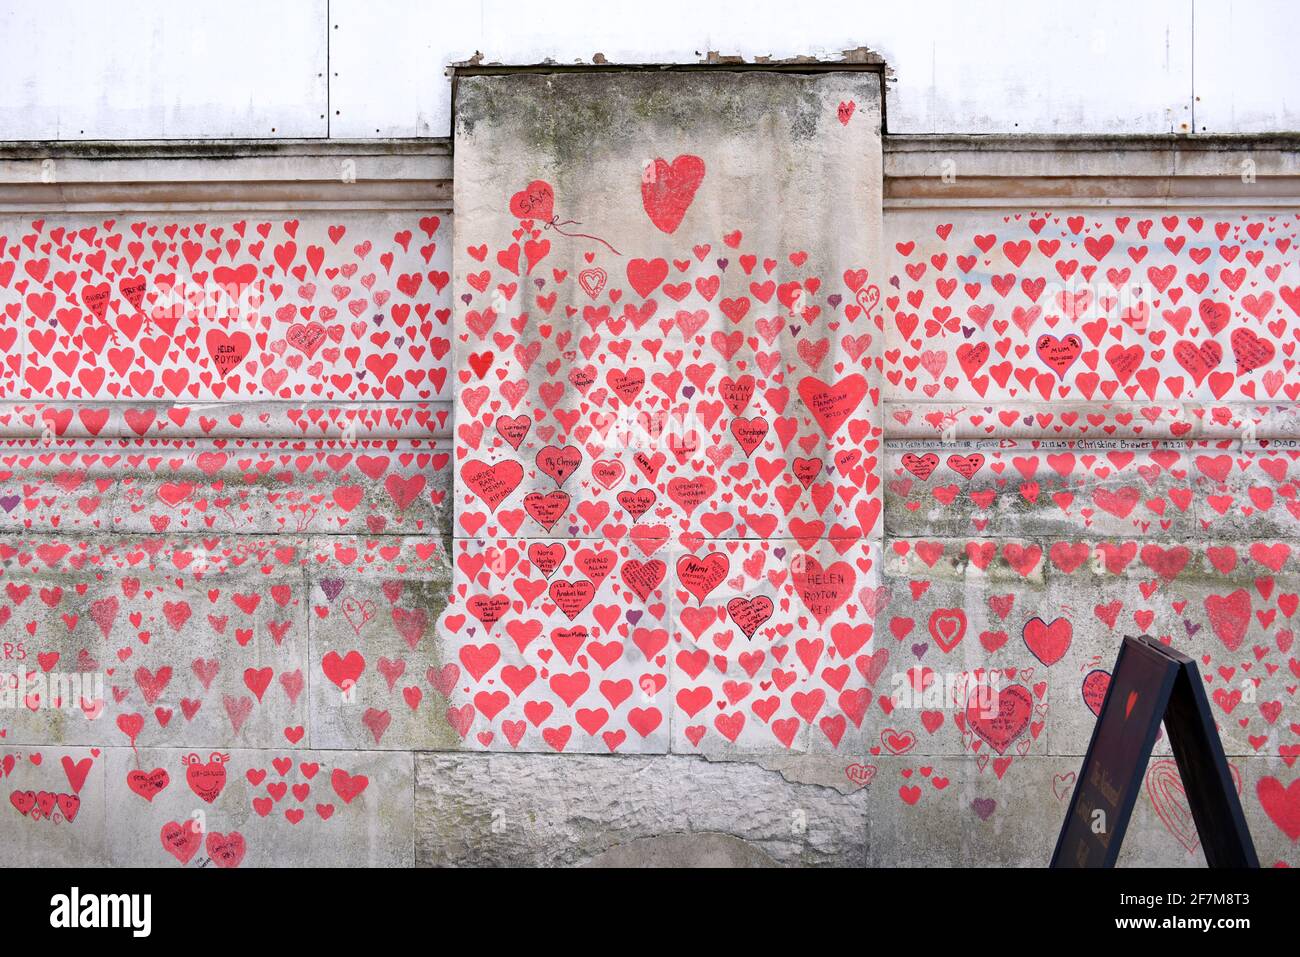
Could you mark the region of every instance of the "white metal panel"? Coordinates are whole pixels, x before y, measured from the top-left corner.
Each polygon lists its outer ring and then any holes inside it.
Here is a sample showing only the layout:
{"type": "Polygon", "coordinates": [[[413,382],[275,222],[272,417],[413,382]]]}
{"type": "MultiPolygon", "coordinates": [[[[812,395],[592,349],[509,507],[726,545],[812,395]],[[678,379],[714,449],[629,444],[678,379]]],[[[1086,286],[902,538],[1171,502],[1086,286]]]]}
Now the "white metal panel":
{"type": "Polygon", "coordinates": [[[332,79],[334,137],[448,135],[451,94],[444,67],[482,50],[485,60],[509,63],[588,62],[599,51],[611,62],[695,62],[710,50],[747,56],[835,55],[865,45],[884,55],[892,71],[887,103],[889,128],[895,133],[1144,133],[1180,131],[1191,122],[1192,48],[1196,47],[1197,132],[1258,132],[1300,128],[1295,95],[1300,62],[1291,52],[1299,25],[1288,0],[1195,0],[1195,38],[1192,27],[1193,0],[1100,0],[1085,7],[1018,0],[993,4],[937,0],[745,0],[658,0],[653,4],[599,0],[375,0],[332,0],[333,23],[327,21],[326,0],[229,0],[220,4],[178,4],[160,0],[49,0],[40,4],[0,0],[0,139],[95,138],[269,137],[326,135],[326,79],[332,79]]]}
{"type": "Polygon", "coordinates": [[[450,90],[442,73],[446,64],[483,52],[485,62],[518,64],[591,62],[597,52],[613,63],[695,63],[713,50],[725,55],[838,58],[845,50],[866,46],[884,55],[895,77],[888,90],[888,129],[900,133],[1163,133],[1180,131],[1191,115],[1191,0],[1096,0],[1086,10],[1028,0],[978,4],[956,0],[804,0],[657,0],[653,4],[599,0],[487,0],[432,4],[418,0],[333,0],[332,77],[333,136],[449,135],[450,90]]]}
{"type": "Polygon", "coordinates": [[[1195,0],[1195,117],[1197,132],[1220,133],[1252,133],[1300,130],[1300,53],[1297,49],[1300,30],[1300,10],[1293,0],[1195,0]]]}
{"type": "Polygon", "coordinates": [[[1133,3],[1129,0],[1096,0],[1086,5],[1045,3],[1032,0],[978,4],[941,1],[916,4],[877,3],[866,22],[881,28],[878,46],[897,79],[890,86],[888,123],[891,133],[1163,133],[1191,131],[1191,26],[1188,0],[1133,3]]]}
{"type": "Polygon", "coordinates": [[[447,62],[469,58],[477,47],[480,10],[477,2],[431,3],[423,0],[330,0],[330,135],[338,138],[448,136],[449,82],[446,75],[447,62]]]}
{"type": "Polygon", "coordinates": [[[177,3],[172,0],[43,0],[39,3],[0,1],[0,139],[265,138],[325,136],[326,129],[326,0],[292,0],[270,3],[260,0],[223,0],[219,3],[177,3]]]}
{"type": "Polygon", "coordinates": [[[865,45],[884,55],[895,76],[887,106],[890,132],[1011,133],[1150,133],[1175,131],[1190,120],[1191,74],[1191,9],[1188,0],[1096,0],[1085,7],[1020,0],[992,4],[955,0],[804,0],[796,5],[782,0],[660,0],[652,4],[609,3],[602,0],[553,0],[543,7],[519,0],[482,0],[484,59],[515,63],[588,61],[598,51],[614,62],[695,62],[710,50],[749,57],[810,55],[837,57],[843,50],[865,45]]]}

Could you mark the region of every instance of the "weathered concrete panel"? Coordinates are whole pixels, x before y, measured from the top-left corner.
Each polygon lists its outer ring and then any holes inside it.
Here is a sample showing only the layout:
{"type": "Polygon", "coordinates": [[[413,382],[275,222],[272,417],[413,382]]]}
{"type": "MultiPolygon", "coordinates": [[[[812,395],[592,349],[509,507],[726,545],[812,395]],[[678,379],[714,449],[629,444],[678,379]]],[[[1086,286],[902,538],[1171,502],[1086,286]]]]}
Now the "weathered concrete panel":
{"type": "Polygon", "coordinates": [[[306,212],[293,215],[170,214],[163,216],[0,217],[0,394],[18,399],[211,401],[237,399],[415,401],[448,397],[449,225],[441,215],[398,211],[387,213],[306,212]]]}
{"type": "Polygon", "coordinates": [[[456,362],[458,367],[456,535],[468,544],[472,568],[457,563],[456,623],[488,632],[455,640],[460,653],[514,662],[510,639],[565,615],[571,627],[618,629],[624,656],[616,667],[583,655],[549,681],[590,690],[532,704],[553,721],[529,720],[506,690],[472,689],[491,710],[502,710],[515,733],[478,738],[480,746],[528,749],[657,750],[802,750],[839,742],[864,709],[860,677],[848,688],[841,663],[825,678],[811,649],[794,685],[790,628],[857,615],[880,527],[878,369],[870,350],[881,328],[878,309],[879,82],[870,74],[610,74],[463,78],[457,124],[456,362]],[[553,576],[518,552],[557,547],[576,569],[553,576]],[[629,704],[589,697],[606,682],[640,692],[629,704]],[[754,683],[776,687],[746,716],[754,683]],[[726,616],[752,630],[708,635],[726,616]],[[626,607],[626,620],[601,600],[612,592],[626,607]],[[489,553],[512,557],[493,570],[489,553]]]}
{"type": "Polygon", "coordinates": [[[457,153],[457,360],[466,388],[458,395],[460,478],[470,494],[458,506],[457,533],[605,536],[618,523],[680,515],[680,531],[711,537],[852,537],[873,532],[875,372],[866,356],[879,294],[866,273],[878,241],[878,84],[873,76],[704,75],[610,75],[467,77],[461,85],[457,153]],[[630,511],[616,494],[645,488],[654,512],[630,511]],[[757,206],[780,206],[780,222],[757,219],[757,206]],[[761,112],[771,128],[752,123],[761,112]]]}
{"type": "Polygon", "coordinates": [[[678,756],[492,755],[420,755],[416,771],[417,862],[422,865],[528,866],[621,865],[697,866],[707,862],[755,864],[859,866],[867,856],[866,794],[846,795],[826,786],[791,784],[778,773],[745,763],[718,763],[678,756]]]}
{"type": "MultiPolygon", "coordinates": [[[[890,601],[878,619],[877,635],[896,638],[884,684],[902,674],[936,688],[947,678],[990,668],[1003,674],[1002,687],[1017,684],[1032,692],[1009,741],[976,734],[1002,755],[1004,765],[1034,744],[1034,753],[1081,755],[1086,748],[1108,671],[1124,634],[1151,633],[1199,659],[1226,750],[1231,755],[1279,754],[1293,761],[1300,752],[1284,717],[1300,675],[1287,613],[1296,607],[1296,544],[1271,540],[1240,547],[1230,542],[1196,543],[1192,548],[1177,542],[896,539],[892,542],[884,575],[890,601]],[[897,601],[910,593],[911,605],[897,601]]],[[[965,698],[955,704],[925,704],[921,711],[895,705],[894,724],[916,734],[916,754],[942,754],[953,748],[965,698]]]]}
{"type": "MultiPolygon", "coordinates": [[[[1292,351],[1275,345],[1300,314],[1300,266],[1290,249],[1300,237],[1300,219],[1293,215],[1253,212],[1229,217],[1192,211],[1099,211],[1085,208],[992,215],[983,210],[891,213],[891,271],[899,284],[885,300],[889,397],[920,402],[959,399],[981,405],[1011,403],[1028,411],[1063,400],[1107,401],[1294,402],[1300,394],[1292,351]]],[[[1042,408],[1050,423],[1060,413],[1042,408]]]]}
{"type": "Polygon", "coordinates": [[[106,753],[108,842],[113,866],[160,867],[342,866],[399,867],[413,865],[412,755],[363,751],[253,750],[201,753],[180,750],[110,748],[106,753]]]}
{"type": "Polygon", "coordinates": [[[303,724],[308,614],[299,543],[283,539],[250,538],[239,541],[106,536],[80,541],[55,537],[0,542],[4,581],[4,641],[7,696],[5,718],[9,740],[29,744],[275,746],[303,724]]]}
{"type": "Polygon", "coordinates": [[[887,592],[881,586],[879,548],[859,540],[716,542],[696,553],[679,547],[674,553],[676,600],[671,650],[675,711],[673,750],[722,757],[779,752],[861,752],[879,741],[886,717],[873,702],[889,672],[889,652],[874,635],[874,621],[887,592]]]}
{"type": "MultiPolygon", "coordinates": [[[[1014,774],[1000,778],[967,759],[931,768],[906,759],[886,758],[874,761],[869,810],[871,821],[868,863],[873,866],[924,866],[1043,867],[1050,859],[1081,759],[1031,756],[1022,761],[1014,774]]],[[[1204,859],[1173,759],[1156,756],[1148,769],[1118,861],[1121,867],[1204,867],[1204,859]]],[[[1294,842],[1281,823],[1294,830],[1294,817],[1279,804],[1272,804],[1276,821],[1253,799],[1262,782],[1293,779],[1289,771],[1264,758],[1240,758],[1229,761],[1235,777],[1240,777],[1248,824],[1263,866],[1294,858],[1294,842]]],[[[1262,785],[1270,795],[1278,785],[1262,785]]]]}
{"type": "MultiPolygon", "coordinates": [[[[716,763],[676,756],[425,755],[418,758],[416,772],[417,861],[422,865],[569,866],[698,866],[705,861],[741,866],[1044,866],[1049,860],[1081,758],[1032,755],[1018,762],[1015,773],[999,774],[971,757],[936,760],[883,754],[857,760],[799,757],[772,771],[749,763],[716,763]]],[[[1121,857],[1121,866],[1205,866],[1172,758],[1157,755],[1146,774],[1121,857]]],[[[1275,758],[1236,757],[1229,762],[1240,781],[1250,827],[1264,864],[1291,859],[1296,822],[1286,789],[1293,773],[1275,758]]]]}
{"type": "Polygon", "coordinates": [[[7,867],[90,867],[110,864],[106,762],[104,751],[86,748],[68,749],[47,745],[26,748],[0,747],[0,773],[5,801],[0,811],[6,851],[0,861],[7,867]]]}
{"type": "Polygon", "coordinates": [[[440,629],[449,718],[466,747],[567,752],[661,752],[667,750],[672,697],[668,669],[671,595],[666,561],[654,555],[660,546],[614,545],[587,539],[504,539],[456,541],[453,597],[440,629]]]}
{"type": "Polygon", "coordinates": [[[0,832],[28,863],[221,866],[413,863],[411,755],[378,750],[455,744],[436,691],[433,631],[449,590],[450,475],[449,412],[450,222],[441,215],[405,210],[324,211],[318,206],[302,213],[188,213],[4,217],[0,224],[0,415],[0,567],[0,732],[17,758],[0,769],[13,788],[0,832]],[[336,683],[350,648],[365,654],[364,672],[345,698],[336,683]],[[83,786],[77,762],[62,782],[64,753],[92,768],[83,786]],[[200,810],[207,834],[183,826],[200,810]],[[61,818],[40,811],[49,793],[61,818]]]}
{"type": "Polygon", "coordinates": [[[1141,448],[1097,447],[1093,444],[1026,440],[1009,448],[1004,440],[1001,448],[989,448],[980,443],[891,443],[887,461],[886,527],[902,535],[958,536],[1013,533],[1025,537],[1070,536],[1100,538],[1148,534],[1165,538],[1187,538],[1226,523],[1222,484],[1204,473],[1225,476],[1233,457],[1211,443],[1171,444],[1141,448]]]}
{"type": "Polygon", "coordinates": [[[310,544],[310,654],[312,665],[309,699],[311,746],[338,749],[438,749],[458,746],[451,709],[454,679],[448,669],[445,644],[437,639],[436,629],[449,599],[452,578],[448,551],[441,538],[385,536],[373,539],[335,536],[313,539],[310,544]]]}
{"type": "MultiPolygon", "coordinates": [[[[120,440],[5,440],[0,451],[0,531],[19,533],[48,527],[64,533],[193,534],[228,536],[242,534],[436,534],[450,526],[450,450],[436,441],[343,439],[346,423],[328,440],[157,439],[132,445],[120,440]]],[[[282,429],[290,426],[287,417],[278,415],[282,429]]]]}
{"type": "MultiPolygon", "coordinates": [[[[893,599],[877,632],[898,638],[912,684],[938,687],[954,676],[961,694],[946,707],[895,708],[903,756],[886,747],[880,761],[925,761],[933,773],[893,784],[907,807],[935,806],[940,790],[961,794],[960,823],[923,811],[924,827],[944,852],[920,851],[917,862],[1041,863],[1036,844],[1054,834],[1123,635],[1149,633],[1197,658],[1228,758],[1242,778],[1242,800],[1263,860],[1294,859],[1294,763],[1300,755],[1300,727],[1291,718],[1300,670],[1293,634],[1297,609],[1294,452],[1296,384],[1293,332],[1300,310],[1294,249],[1300,226],[1291,214],[1250,210],[1227,217],[1199,210],[903,210],[890,215],[893,296],[887,298],[885,376],[892,401],[887,410],[885,582],[893,599]],[[1001,720],[990,723],[970,703],[971,675],[981,671],[1000,686],[1001,720]],[[1006,811],[1025,824],[1023,834],[988,826],[1006,811]],[[910,595],[913,607],[897,607],[899,593],[910,595]]],[[[1191,864],[1201,860],[1163,739],[1123,857],[1127,863],[1191,864]]],[[[904,847],[889,841],[872,846],[882,864],[904,847]]]]}

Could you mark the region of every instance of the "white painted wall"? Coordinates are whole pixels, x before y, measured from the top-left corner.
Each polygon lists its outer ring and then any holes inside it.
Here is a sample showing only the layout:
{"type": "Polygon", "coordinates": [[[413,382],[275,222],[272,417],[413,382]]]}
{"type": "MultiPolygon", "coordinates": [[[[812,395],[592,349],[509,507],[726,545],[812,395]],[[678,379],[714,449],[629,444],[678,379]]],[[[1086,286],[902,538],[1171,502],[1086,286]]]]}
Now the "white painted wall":
{"type": "Polygon", "coordinates": [[[490,63],[587,62],[598,52],[612,62],[695,62],[711,49],[724,54],[836,57],[843,50],[864,45],[883,54],[893,71],[888,97],[888,129],[896,133],[1142,133],[1300,130],[1300,23],[1294,0],[915,0],[421,0],[230,0],[203,4],[161,0],[0,0],[0,139],[387,137],[444,136],[449,133],[450,91],[444,66],[480,51],[490,63]]]}
{"type": "Polygon", "coordinates": [[[284,138],[326,135],[326,0],[224,0],[200,3],[169,0],[0,0],[0,139],[102,139],[254,137],[284,138]]]}

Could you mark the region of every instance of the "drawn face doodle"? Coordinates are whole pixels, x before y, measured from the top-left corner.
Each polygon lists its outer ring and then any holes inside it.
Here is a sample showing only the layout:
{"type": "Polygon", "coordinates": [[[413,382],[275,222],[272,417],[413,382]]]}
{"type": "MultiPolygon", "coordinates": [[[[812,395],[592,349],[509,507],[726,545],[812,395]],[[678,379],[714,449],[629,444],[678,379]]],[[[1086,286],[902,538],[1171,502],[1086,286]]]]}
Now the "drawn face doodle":
{"type": "Polygon", "coordinates": [[[186,767],[186,780],[193,792],[203,801],[211,804],[220,795],[226,783],[227,776],[226,763],[229,759],[229,755],[214,751],[205,764],[195,752],[183,757],[182,762],[186,767]]]}

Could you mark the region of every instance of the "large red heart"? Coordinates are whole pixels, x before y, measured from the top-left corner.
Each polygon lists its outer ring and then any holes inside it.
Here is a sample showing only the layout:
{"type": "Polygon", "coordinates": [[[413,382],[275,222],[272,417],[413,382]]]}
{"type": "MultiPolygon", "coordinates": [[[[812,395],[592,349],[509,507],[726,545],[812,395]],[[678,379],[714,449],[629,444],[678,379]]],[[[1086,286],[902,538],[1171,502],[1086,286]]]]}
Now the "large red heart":
{"type": "Polygon", "coordinates": [[[1265,811],[1277,826],[1294,842],[1300,841],[1300,779],[1294,780],[1288,785],[1283,785],[1278,779],[1271,777],[1262,777],[1257,784],[1257,795],[1265,811]]]}
{"type": "Polygon", "coordinates": [[[798,391],[808,409],[827,437],[833,436],[860,404],[867,391],[867,381],[862,375],[855,373],[834,384],[828,384],[812,376],[806,377],[799,382],[798,391]]]}
{"type": "Polygon", "coordinates": [[[535,219],[546,221],[553,219],[554,193],[549,183],[541,180],[535,180],[522,190],[513,195],[510,202],[510,212],[520,219],[535,219]]]}
{"type": "Polygon", "coordinates": [[[672,234],[679,227],[705,174],[705,163],[700,157],[689,154],[679,155],[670,165],[664,158],[658,158],[644,170],[641,187],[644,208],[654,225],[665,233],[672,234]]]}
{"type": "Polygon", "coordinates": [[[247,355],[253,343],[246,333],[238,332],[228,335],[223,330],[213,329],[207,333],[206,342],[209,353],[221,377],[225,378],[247,355]]]}
{"type": "Polygon", "coordinates": [[[155,796],[166,788],[169,783],[169,774],[163,769],[159,768],[149,772],[134,770],[127,774],[127,786],[134,792],[151,802],[155,796]]]}
{"type": "Polygon", "coordinates": [[[1029,650],[1045,665],[1050,666],[1061,660],[1068,650],[1072,640],[1072,625],[1066,618],[1058,618],[1049,624],[1044,622],[1041,618],[1035,617],[1026,622],[1023,634],[1024,641],[1029,650]]]}
{"type": "Polygon", "coordinates": [[[728,602],[727,610],[732,620],[747,638],[752,638],[756,630],[773,615],[774,608],[773,603],[768,597],[760,595],[753,598],[737,597],[728,602]]]}
{"type": "Polygon", "coordinates": [[[245,840],[240,832],[232,832],[224,835],[216,831],[208,833],[206,841],[206,849],[214,864],[219,867],[233,868],[238,866],[242,861],[245,855],[246,847],[245,840]]]}
{"type": "Polygon", "coordinates": [[[680,557],[677,562],[676,568],[681,585],[702,604],[705,599],[724,579],[729,568],[729,559],[723,553],[713,552],[705,556],[687,555],[680,557]]]}
{"type": "Polygon", "coordinates": [[[1250,595],[1245,589],[1239,589],[1226,596],[1208,595],[1203,601],[1212,629],[1229,651],[1236,651],[1243,643],[1251,618],[1252,604],[1250,595]]]}
{"type": "Polygon", "coordinates": [[[187,782],[197,797],[206,802],[211,803],[219,796],[225,785],[227,774],[223,756],[214,752],[207,763],[201,763],[197,755],[190,755],[185,761],[187,769],[186,774],[187,782]]]}
{"type": "Polygon", "coordinates": [[[817,559],[810,557],[796,557],[793,569],[793,579],[796,590],[804,604],[819,623],[824,625],[827,620],[850,596],[856,582],[856,573],[851,565],[845,561],[836,562],[824,568],[817,559]]]}
{"type": "Polygon", "coordinates": [[[189,863],[202,844],[203,832],[196,820],[189,819],[182,823],[173,821],[167,823],[161,828],[160,836],[164,849],[183,864],[189,863]]]}
{"type": "Polygon", "coordinates": [[[969,697],[966,712],[967,722],[973,731],[1000,754],[1004,754],[1008,748],[1028,727],[1032,711],[1032,695],[1024,686],[1013,685],[1002,689],[994,689],[983,686],[969,697]]]}
{"type": "Polygon", "coordinates": [[[461,468],[461,480],[493,511],[506,499],[522,481],[523,469],[519,463],[511,460],[505,460],[491,465],[477,460],[469,460],[461,468]]]}
{"type": "Polygon", "coordinates": [[[1059,339],[1051,334],[1043,334],[1037,341],[1036,350],[1040,359],[1051,368],[1062,380],[1066,371],[1078,358],[1082,351],[1083,344],[1081,338],[1074,334],[1068,334],[1059,339]]]}

